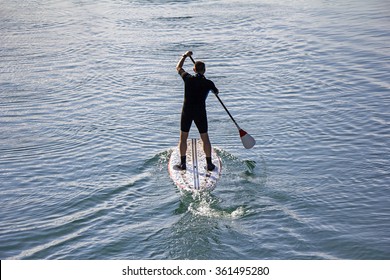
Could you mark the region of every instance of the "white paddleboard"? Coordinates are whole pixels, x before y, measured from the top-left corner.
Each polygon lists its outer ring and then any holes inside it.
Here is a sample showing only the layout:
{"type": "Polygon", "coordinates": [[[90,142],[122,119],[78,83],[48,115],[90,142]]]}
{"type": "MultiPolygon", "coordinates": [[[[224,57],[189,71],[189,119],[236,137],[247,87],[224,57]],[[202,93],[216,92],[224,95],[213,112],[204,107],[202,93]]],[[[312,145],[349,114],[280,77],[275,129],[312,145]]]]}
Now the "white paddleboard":
{"type": "Polygon", "coordinates": [[[186,164],[186,170],[182,170],[175,168],[175,165],[180,163],[180,156],[179,147],[175,148],[172,153],[168,165],[168,170],[171,178],[177,187],[181,190],[192,192],[207,191],[211,191],[215,188],[217,181],[221,175],[221,168],[222,170],[221,160],[213,148],[212,151],[212,162],[217,167],[212,171],[208,171],[206,159],[203,149],[203,142],[199,139],[188,139],[187,143],[186,164]]]}

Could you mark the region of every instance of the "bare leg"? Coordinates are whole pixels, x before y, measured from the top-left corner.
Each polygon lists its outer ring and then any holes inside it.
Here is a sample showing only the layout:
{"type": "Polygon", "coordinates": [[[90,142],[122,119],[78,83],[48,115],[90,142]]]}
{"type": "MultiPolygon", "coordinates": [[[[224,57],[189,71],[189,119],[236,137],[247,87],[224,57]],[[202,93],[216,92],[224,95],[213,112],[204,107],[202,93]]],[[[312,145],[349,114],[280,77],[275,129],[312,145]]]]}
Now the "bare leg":
{"type": "Polygon", "coordinates": [[[208,133],[204,133],[200,134],[200,135],[203,142],[203,148],[206,156],[207,166],[207,170],[211,171],[215,169],[215,165],[212,163],[211,154],[211,144],[208,135],[208,133]]]}
{"type": "Polygon", "coordinates": [[[208,133],[203,133],[201,134],[200,135],[203,143],[203,147],[206,157],[211,157],[211,144],[209,138],[208,133]]]}
{"type": "Polygon", "coordinates": [[[189,133],[187,132],[180,131],[180,140],[179,144],[180,156],[184,156],[186,155],[187,147],[187,141],[189,133]]]}

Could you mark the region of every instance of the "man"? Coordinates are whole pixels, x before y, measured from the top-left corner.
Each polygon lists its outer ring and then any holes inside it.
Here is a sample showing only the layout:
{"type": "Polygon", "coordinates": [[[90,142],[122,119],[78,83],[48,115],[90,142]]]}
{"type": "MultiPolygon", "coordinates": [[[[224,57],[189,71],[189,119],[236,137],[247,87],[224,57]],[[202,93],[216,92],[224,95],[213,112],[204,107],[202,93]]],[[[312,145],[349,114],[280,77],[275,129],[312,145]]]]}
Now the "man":
{"type": "Polygon", "coordinates": [[[186,58],[193,55],[191,51],[187,51],[181,58],[176,67],[178,73],[184,81],[185,85],[184,101],[182,109],[181,120],[181,126],[179,147],[181,159],[181,163],[175,166],[181,170],[186,170],[186,162],[187,140],[192,122],[194,121],[200,134],[203,144],[203,148],[206,156],[207,164],[207,169],[210,171],[214,170],[215,166],[212,162],[211,155],[211,145],[208,134],[208,126],[206,110],[206,99],[210,90],[217,94],[219,92],[212,81],[205,78],[204,74],[206,70],[205,64],[200,61],[196,62],[193,69],[195,73],[195,76],[189,74],[182,68],[186,58]]]}

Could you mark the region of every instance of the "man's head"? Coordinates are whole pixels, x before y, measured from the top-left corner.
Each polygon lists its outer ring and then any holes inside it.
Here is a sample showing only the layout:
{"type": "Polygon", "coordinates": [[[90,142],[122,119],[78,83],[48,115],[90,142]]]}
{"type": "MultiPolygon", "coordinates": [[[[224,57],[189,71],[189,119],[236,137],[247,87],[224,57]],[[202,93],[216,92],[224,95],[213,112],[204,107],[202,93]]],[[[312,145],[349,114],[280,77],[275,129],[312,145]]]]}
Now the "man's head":
{"type": "Polygon", "coordinates": [[[198,73],[203,75],[205,73],[206,69],[205,64],[201,61],[196,61],[194,67],[194,72],[198,73]]]}

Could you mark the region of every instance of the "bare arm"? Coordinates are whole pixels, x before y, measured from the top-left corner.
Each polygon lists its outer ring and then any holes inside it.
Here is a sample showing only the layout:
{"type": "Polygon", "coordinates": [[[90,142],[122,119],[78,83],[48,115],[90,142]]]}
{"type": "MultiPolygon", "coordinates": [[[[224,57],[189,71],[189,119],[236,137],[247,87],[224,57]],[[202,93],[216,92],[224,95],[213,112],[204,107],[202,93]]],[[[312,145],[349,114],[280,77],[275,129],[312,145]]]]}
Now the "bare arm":
{"type": "Polygon", "coordinates": [[[178,72],[182,69],[184,62],[186,58],[186,57],[184,54],[179,61],[176,67],[176,69],[178,72]]]}
{"type": "Polygon", "coordinates": [[[178,72],[182,70],[184,68],[182,68],[186,58],[188,57],[186,56],[192,56],[193,52],[192,54],[192,51],[187,51],[181,58],[178,63],[176,67],[176,69],[178,72]]]}

